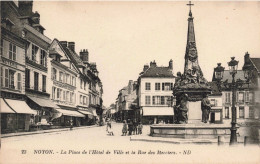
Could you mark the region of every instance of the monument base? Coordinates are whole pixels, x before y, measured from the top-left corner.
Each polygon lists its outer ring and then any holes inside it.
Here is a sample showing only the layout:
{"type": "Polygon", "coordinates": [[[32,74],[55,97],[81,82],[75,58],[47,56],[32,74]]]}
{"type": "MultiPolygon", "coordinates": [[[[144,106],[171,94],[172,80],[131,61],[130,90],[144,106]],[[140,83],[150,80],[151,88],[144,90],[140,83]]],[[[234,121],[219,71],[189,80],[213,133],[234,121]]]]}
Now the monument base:
{"type": "Polygon", "coordinates": [[[215,125],[217,124],[208,124],[201,123],[199,124],[176,124],[156,125],[151,125],[150,128],[150,136],[157,137],[163,137],[182,138],[197,138],[210,139],[214,139],[218,137],[218,136],[222,136],[226,138],[230,138],[230,128],[232,127],[225,125],[221,124],[215,125]]]}

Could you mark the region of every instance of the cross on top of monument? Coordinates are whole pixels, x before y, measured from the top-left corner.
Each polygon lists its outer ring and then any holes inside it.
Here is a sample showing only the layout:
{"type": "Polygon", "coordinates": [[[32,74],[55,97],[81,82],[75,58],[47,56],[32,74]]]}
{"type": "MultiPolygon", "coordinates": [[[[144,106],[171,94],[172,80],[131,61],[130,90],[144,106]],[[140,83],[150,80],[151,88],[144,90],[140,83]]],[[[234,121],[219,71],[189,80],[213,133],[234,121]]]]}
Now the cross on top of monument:
{"type": "Polygon", "coordinates": [[[192,17],[191,6],[195,5],[191,3],[191,1],[188,2],[190,3],[186,5],[188,5],[190,9],[189,14],[190,17],[192,17]]]}

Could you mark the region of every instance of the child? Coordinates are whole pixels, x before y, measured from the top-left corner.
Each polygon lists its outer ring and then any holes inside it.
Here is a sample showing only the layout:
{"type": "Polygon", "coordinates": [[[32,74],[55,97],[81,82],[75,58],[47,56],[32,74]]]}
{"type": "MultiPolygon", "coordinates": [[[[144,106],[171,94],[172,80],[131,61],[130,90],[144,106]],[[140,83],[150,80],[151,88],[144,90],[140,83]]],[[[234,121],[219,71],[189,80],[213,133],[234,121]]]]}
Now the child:
{"type": "Polygon", "coordinates": [[[138,127],[138,134],[142,134],[142,130],[143,126],[141,122],[139,122],[138,127]]]}
{"type": "Polygon", "coordinates": [[[123,123],[122,136],[126,136],[127,132],[127,124],[125,120],[124,119],[123,123]]]}

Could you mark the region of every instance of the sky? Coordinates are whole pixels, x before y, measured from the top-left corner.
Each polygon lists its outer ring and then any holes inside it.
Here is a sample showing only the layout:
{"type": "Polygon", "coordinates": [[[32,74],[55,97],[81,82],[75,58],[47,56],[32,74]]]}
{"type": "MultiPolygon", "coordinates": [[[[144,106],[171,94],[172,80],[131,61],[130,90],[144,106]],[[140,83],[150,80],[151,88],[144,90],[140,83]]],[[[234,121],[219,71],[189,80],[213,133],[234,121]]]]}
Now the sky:
{"type": "MultiPolygon", "coordinates": [[[[173,2],[168,1],[160,2],[93,2],[81,1],[77,2],[67,1],[60,2],[40,1],[34,1],[33,11],[37,11],[41,14],[40,22],[45,28],[45,35],[52,39],[56,38],[61,41],[74,41],[77,54],[82,49],[88,49],[90,62],[96,62],[103,85],[104,92],[103,97],[104,105],[108,106],[116,100],[119,90],[128,84],[129,79],[136,81],[145,64],[155,60],[158,66],[168,66],[169,60],[173,59],[173,69],[175,76],[178,71],[183,72],[184,66],[184,59],[187,37],[188,20],[189,7],[186,5],[189,1],[173,2]]],[[[192,9],[199,63],[206,79],[211,82],[214,67],[220,62],[228,70],[227,62],[230,61],[230,57],[235,56],[239,63],[238,69],[241,69],[243,65],[245,52],[248,51],[251,57],[260,57],[260,2],[201,2],[195,1],[192,9]]]]}

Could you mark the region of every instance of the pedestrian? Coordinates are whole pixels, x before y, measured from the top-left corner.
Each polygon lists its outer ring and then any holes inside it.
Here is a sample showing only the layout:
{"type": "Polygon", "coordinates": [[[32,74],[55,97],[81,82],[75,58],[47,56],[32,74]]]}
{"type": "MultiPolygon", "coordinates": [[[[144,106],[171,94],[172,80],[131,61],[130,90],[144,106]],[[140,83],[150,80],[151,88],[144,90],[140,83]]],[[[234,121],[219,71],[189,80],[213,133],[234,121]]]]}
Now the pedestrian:
{"type": "Polygon", "coordinates": [[[138,134],[142,134],[142,130],[143,126],[141,122],[139,122],[138,127],[138,134]]]}
{"type": "Polygon", "coordinates": [[[126,136],[127,132],[127,124],[125,119],[123,122],[122,136],[126,136]]]}
{"type": "Polygon", "coordinates": [[[108,134],[114,136],[112,128],[112,124],[110,119],[107,123],[107,130],[108,134]]]}
{"type": "Polygon", "coordinates": [[[136,120],[134,120],[133,123],[133,135],[136,135],[137,133],[137,125],[138,127],[136,120]]]}
{"type": "Polygon", "coordinates": [[[71,118],[70,123],[70,130],[74,129],[73,128],[73,120],[71,118]]]}
{"type": "Polygon", "coordinates": [[[133,124],[132,119],[128,125],[128,131],[129,131],[128,135],[132,135],[133,128],[133,124]]]}
{"type": "Polygon", "coordinates": [[[207,123],[209,118],[209,115],[211,107],[209,99],[208,100],[208,95],[205,95],[201,102],[202,117],[202,122],[207,123]]]}

